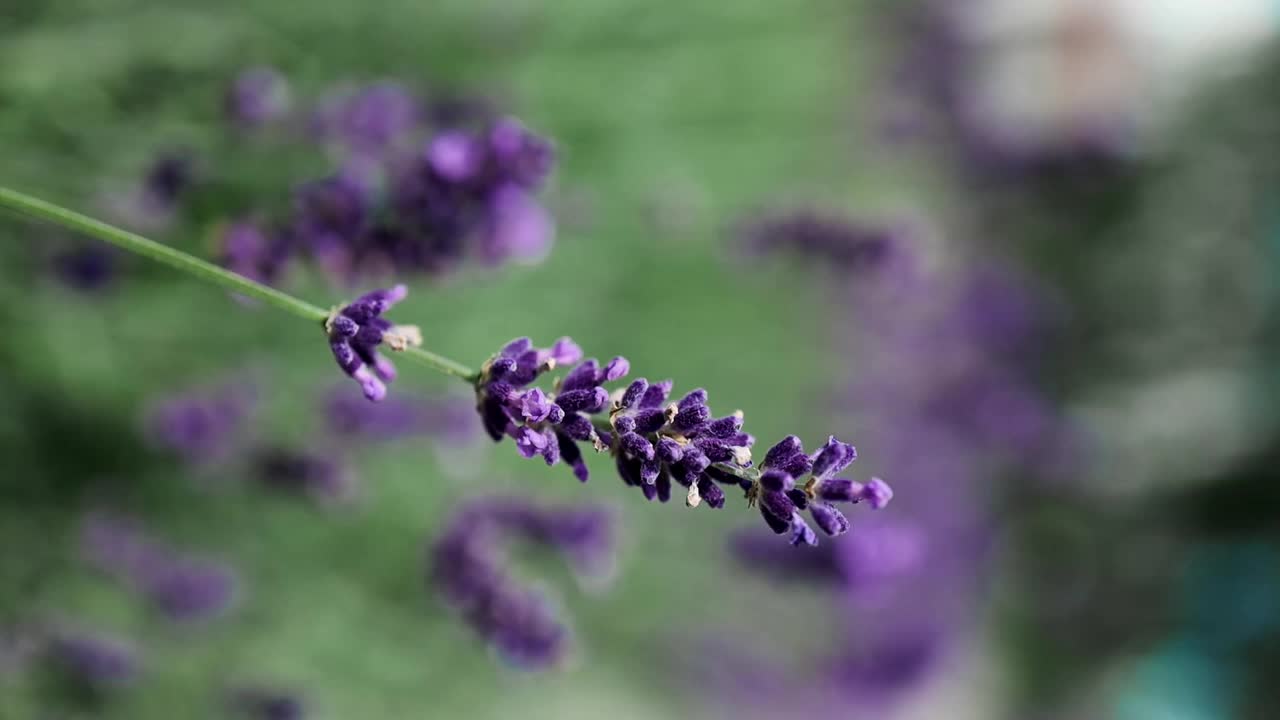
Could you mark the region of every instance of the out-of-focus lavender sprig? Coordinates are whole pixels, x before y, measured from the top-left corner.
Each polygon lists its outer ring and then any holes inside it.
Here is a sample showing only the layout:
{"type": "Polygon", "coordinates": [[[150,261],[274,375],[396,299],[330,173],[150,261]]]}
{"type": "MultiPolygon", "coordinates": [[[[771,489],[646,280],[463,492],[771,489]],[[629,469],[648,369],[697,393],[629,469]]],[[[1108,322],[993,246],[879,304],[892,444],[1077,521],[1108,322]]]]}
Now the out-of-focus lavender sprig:
{"type": "Polygon", "coordinates": [[[143,424],[148,435],[156,446],[176,454],[185,461],[198,464],[224,459],[234,450],[243,433],[244,427],[256,404],[256,396],[252,383],[236,382],[191,388],[182,392],[164,396],[154,401],[146,411],[143,424]]]}
{"type": "Polygon", "coordinates": [[[510,436],[524,458],[540,457],[549,465],[567,463],[581,482],[589,478],[580,443],[611,454],[624,484],[639,488],[647,500],[669,501],[674,481],[686,489],[686,505],[721,508],[726,500],[721,484],[743,489],[749,505],[759,505],[763,519],[776,534],[789,534],[792,544],[817,545],[817,537],[800,513],[806,509],[825,534],[836,536],[848,530],[848,521],[833,504],[866,502],[874,509],[882,507],[893,496],[887,484],[876,478],[865,484],[834,477],[857,457],[853,447],[832,437],[816,454],[806,454],[798,437],[789,436],[771,448],[758,468],[752,461],[753,437],[742,431],[743,415],[738,412],[716,419],[708,406],[706,390],[696,389],[674,403],[667,402],[673,383],[638,379],[611,394],[603,385],[622,379],[629,371],[629,361],[618,356],[602,366],[594,359],[582,360],[582,350],[569,338],[562,338],[549,349],[537,349],[527,337],[511,341],[483,366],[477,385],[477,408],[487,433],[495,442],[510,436]],[[532,385],[542,374],[566,365],[574,366],[555,382],[551,393],[532,385]]]}
{"type": "Polygon", "coordinates": [[[521,582],[509,567],[503,544],[519,539],[540,545],[566,556],[576,572],[585,578],[598,577],[612,568],[614,549],[613,514],[602,508],[568,508],[540,507],[520,498],[491,498],[475,500],[455,511],[442,533],[432,541],[429,554],[428,581],[457,612],[505,661],[522,668],[541,669],[563,663],[571,649],[571,634],[546,594],[521,582]]]}
{"type": "MultiPolygon", "coordinates": [[[[779,579],[818,583],[834,591],[841,610],[834,625],[847,641],[777,691],[801,696],[820,692],[842,701],[891,700],[923,680],[974,622],[992,535],[982,503],[987,490],[982,481],[1002,467],[1039,467],[1060,462],[1066,428],[1034,381],[1033,366],[1045,346],[1047,305],[1011,267],[975,262],[965,266],[932,268],[914,262],[911,292],[898,292],[899,266],[860,265],[856,275],[834,275],[833,299],[866,309],[837,336],[844,343],[838,348],[858,369],[833,396],[832,414],[863,424],[864,441],[877,448],[878,465],[902,488],[908,511],[865,519],[852,537],[800,563],[785,547],[770,547],[762,534],[744,530],[730,548],[746,567],[779,579]]],[[[860,242],[856,226],[827,215],[806,211],[747,226],[764,235],[746,239],[757,247],[786,250],[830,264],[850,255],[848,246],[860,242]]],[[[909,235],[885,240],[914,254],[919,243],[909,235]]]]}
{"type": "Polygon", "coordinates": [[[741,248],[748,254],[756,257],[781,253],[789,253],[801,258],[814,260],[839,273],[858,273],[862,276],[884,276],[891,265],[898,265],[909,271],[918,259],[912,245],[912,228],[907,222],[858,222],[830,212],[809,208],[805,209],[775,209],[759,213],[740,223],[735,230],[741,248]]]}
{"type": "Polygon", "coordinates": [[[129,685],[136,680],[140,669],[139,653],[134,645],[122,639],[102,633],[66,628],[60,628],[52,631],[45,644],[45,656],[52,668],[67,682],[96,693],[129,685]]]}
{"type": "Polygon", "coordinates": [[[359,490],[355,473],[340,456],[317,449],[293,449],[275,446],[257,448],[249,455],[250,476],[263,487],[282,493],[303,497],[323,505],[342,505],[354,500],[359,490]]]}
{"type": "Polygon", "coordinates": [[[187,554],[160,542],[143,531],[135,521],[104,512],[95,512],[86,518],[81,535],[82,550],[86,559],[98,569],[135,590],[164,615],[175,621],[204,620],[225,612],[235,600],[238,587],[237,577],[230,567],[220,562],[187,554]]]}
{"type": "MultiPolygon", "coordinates": [[[[511,117],[497,117],[480,103],[454,97],[421,97],[399,81],[381,81],[335,89],[322,98],[310,113],[307,137],[338,158],[331,172],[296,185],[292,212],[268,224],[234,225],[224,236],[220,255],[225,265],[271,285],[279,281],[287,265],[305,254],[336,280],[349,284],[363,277],[445,272],[471,258],[490,265],[508,261],[538,262],[546,255],[554,236],[554,220],[537,197],[554,163],[553,145],[511,117]]],[[[287,81],[277,71],[259,67],[242,73],[227,91],[228,116],[240,128],[257,127],[282,113],[280,96],[287,95],[287,81]]]]}

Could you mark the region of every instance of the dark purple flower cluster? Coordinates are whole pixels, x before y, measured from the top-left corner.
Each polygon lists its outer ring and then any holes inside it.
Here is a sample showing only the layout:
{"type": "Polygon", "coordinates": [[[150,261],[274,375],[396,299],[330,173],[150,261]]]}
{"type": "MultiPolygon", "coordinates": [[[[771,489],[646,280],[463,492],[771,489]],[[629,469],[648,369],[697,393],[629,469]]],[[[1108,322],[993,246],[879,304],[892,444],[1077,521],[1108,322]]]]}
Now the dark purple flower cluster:
{"type": "Polygon", "coordinates": [[[82,545],[85,556],[95,567],[134,589],[147,599],[154,607],[173,620],[186,621],[205,619],[226,611],[236,596],[237,578],[229,567],[221,563],[188,555],[165,546],[143,532],[134,522],[104,513],[94,513],[85,522],[82,535],[82,545]]]}
{"type": "Polygon", "coordinates": [[[366,398],[372,401],[382,400],[386,394],[385,383],[393,380],[396,374],[393,364],[378,353],[378,347],[383,344],[396,351],[421,344],[421,333],[415,326],[395,326],[381,317],[390,307],[407,296],[407,288],[403,285],[397,285],[392,288],[372,291],[331,314],[326,323],[331,349],[340,368],[359,383],[366,398]]]}
{"type": "Polygon", "coordinates": [[[708,407],[706,390],[696,389],[672,404],[667,400],[674,383],[668,380],[652,384],[642,378],[611,394],[603,385],[621,379],[630,371],[627,359],[618,356],[602,366],[594,359],[582,360],[581,348],[565,337],[548,349],[535,348],[527,337],[509,343],[483,366],[477,385],[477,408],[486,431],[495,442],[511,436],[523,457],[541,457],[549,466],[564,461],[584,483],[589,475],[579,442],[614,455],[617,470],[626,485],[640,488],[647,500],[669,501],[674,481],[687,489],[685,502],[693,508],[705,502],[716,509],[725,504],[724,484],[742,488],[751,504],[759,501],[764,519],[776,533],[791,533],[792,543],[814,545],[817,537],[797,512],[806,508],[825,532],[835,536],[847,530],[848,522],[831,503],[867,501],[874,509],[883,506],[892,495],[886,484],[877,479],[866,485],[832,477],[856,458],[855,450],[833,438],[813,458],[805,454],[799,439],[789,436],[770,450],[760,468],[753,468],[751,450],[755,438],[742,431],[742,412],[716,418],[708,407]],[[569,364],[575,365],[555,381],[552,394],[531,385],[545,372],[569,364]],[[797,488],[795,479],[813,473],[804,488],[797,488]]]}
{"type": "Polygon", "coordinates": [[[888,503],[893,494],[889,486],[877,477],[865,484],[835,476],[858,457],[855,448],[831,436],[826,444],[812,456],[805,453],[801,441],[795,436],[788,436],[769,450],[760,466],[761,472],[755,484],[748,488],[749,498],[758,504],[767,525],[777,534],[789,534],[793,545],[817,545],[816,535],[799,513],[807,509],[815,523],[829,536],[839,536],[849,530],[849,522],[834,503],[856,504],[865,500],[872,509],[880,509],[888,503]],[[797,486],[795,478],[809,475],[803,486],[797,486]]]}
{"type": "Polygon", "coordinates": [[[507,661],[522,668],[542,668],[562,662],[570,649],[570,631],[558,617],[552,602],[543,592],[520,583],[507,566],[508,560],[503,550],[503,540],[521,539],[547,547],[567,557],[577,572],[585,576],[598,575],[611,567],[614,547],[612,514],[599,508],[543,508],[516,498],[498,498],[475,501],[455,512],[445,530],[431,543],[429,563],[429,580],[461,617],[507,661]]]}

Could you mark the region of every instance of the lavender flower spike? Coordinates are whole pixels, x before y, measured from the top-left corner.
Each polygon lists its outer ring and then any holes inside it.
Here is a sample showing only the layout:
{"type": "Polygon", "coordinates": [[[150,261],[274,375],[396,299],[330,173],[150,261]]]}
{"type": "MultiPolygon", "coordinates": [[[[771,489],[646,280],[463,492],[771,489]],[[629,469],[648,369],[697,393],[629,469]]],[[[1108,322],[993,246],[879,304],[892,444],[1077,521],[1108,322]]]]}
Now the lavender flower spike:
{"type": "Polygon", "coordinates": [[[386,384],[395,378],[395,367],[377,352],[377,346],[384,344],[394,351],[401,351],[410,346],[419,346],[422,341],[421,332],[416,326],[391,324],[380,316],[407,295],[407,287],[401,284],[388,289],[375,290],[360,297],[348,305],[331,313],[325,324],[333,354],[341,369],[360,384],[366,398],[377,402],[386,396],[386,384]]]}
{"type": "Polygon", "coordinates": [[[589,476],[579,443],[589,443],[598,452],[610,452],[624,485],[637,487],[647,500],[669,501],[674,482],[684,486],[687,506],[722,508],[726,499],[721,485],[737,486],[745,491],[749,506],[758,504],[764,520],[776,534],[790,534],[793,544],[815,545],[818,537],[799,512],[808,510],[821,531],[834,537],[847,531],[850,523],[832,502],[857,503],[865,499],[874,510],[884,506],[893,493],[880,479],[864,485],[831,477],[855,461],[856,449],[833,436],[811,457],[797,436],[789,436],[770,449],[759,467],[752,465],[753,436],[742,431],[743,416],[740,411],[718,418],[710,410],[705,389],[692,390],[675,403],[668,403],[671,381],[650,384],[644,377],[611,392],[602,386],[624,379],[631,367],[626,358],[616,357],[602,366],[593,357],[577,363],[547,389],[532,386],[543,375],[581,357],[576,345],[564,338],[548,350],[536,348],[527,337],[511,341],[482,367],[477,383],[477,408],[486,431],[496,443],[510,436],[523,457],[542,457],[549,466],[564,460],[582,482],[589,476]],[[812,475],[802,486],[796,479],[812,475]]]}
{"type": "Polygon", "coordinates": [[[87,520],[82,532],[82,548],[87,560],[101,571],[136,591],[169,619],[177,621],[192,621],[210,618],[226,610],[234,601],[238,584],[236,575],[228,566],[214,560],[187,555],[160,543],[146,534],[132,521],[103,513],[93,513],[87,520]]]}

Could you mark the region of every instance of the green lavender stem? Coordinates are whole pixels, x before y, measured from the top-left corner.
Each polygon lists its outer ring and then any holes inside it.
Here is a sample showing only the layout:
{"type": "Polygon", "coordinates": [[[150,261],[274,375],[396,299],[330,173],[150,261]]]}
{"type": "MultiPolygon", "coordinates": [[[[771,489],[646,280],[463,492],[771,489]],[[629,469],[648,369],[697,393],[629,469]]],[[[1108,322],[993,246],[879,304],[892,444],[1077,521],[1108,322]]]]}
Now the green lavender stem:
{"type": "MultiPolygon", "coordinates": [[[[330,311],[176,249],[43,200],[0,186],[0,206],[34,218],[77,231],[135,254],[145,257],[243,296],[255,299],[303,319],[319,324],[327,319],[330,311]]],[[[478,375],[476,371],[460,363],[426,350],[411,347],[399,353],[445,374],[473,383],[478,375]]]]}

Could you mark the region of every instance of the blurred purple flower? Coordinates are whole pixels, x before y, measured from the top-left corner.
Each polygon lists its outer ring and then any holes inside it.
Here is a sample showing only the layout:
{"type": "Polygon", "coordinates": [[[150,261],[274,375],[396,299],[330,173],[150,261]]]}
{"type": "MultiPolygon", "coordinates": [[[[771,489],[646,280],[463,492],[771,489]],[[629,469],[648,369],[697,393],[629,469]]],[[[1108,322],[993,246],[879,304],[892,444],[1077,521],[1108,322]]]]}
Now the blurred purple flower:
{"type": "Polygon", "coordinates": [[[77,685],[97,691],[128,685],[136,680],[139,670],[138,652],[133,645],[123,640],[103,634],[66,629],[62,629],[54,632],[48,641],[46,651],[49,662],[65,679],[77,685]]]}
{"type": "Polygon", "coordinates": [[[859,272],[871,277],[883,275],[892,263],[914,263],[911,230],[904,223],[876,224],[855,222],[833,214],[811,209],[799,210],[775,210],[757,215],[740,224],[737,232],[743,249],[753,256],[771,255],[782,252],[794,254],[805,259],[818,261],[840,273],[859,272]]]}
{"type": "Polygon", "coordinates": [[[113,248],[96,245],[80,245],[60,251],[53,257],[52,264],[54,272],[64,285],[73,289],[86,292],[100,291],[110,286],[117,277],[119,257],[113,248]]]}
{"type": "Polygon", "coordinates": [[[311,126],[319,137],[336,142],[358,153],[378,153],[391,147],[421,125],[423,118],[422,104],[404,85],[391,81],[384,81],[358,87],[337,90],[322,102],[313,117],[311,126]]]}
{"type": "MultiPolygon", "coordinates": [[[[1043,468],[1059,459],[1064,427],[1052,404],[1035,385],[1034,363],[1049,345],[1052,308],[1013,268],[977,261],[968,266],[913,276],[915,291],[903,293],[875,278],[877,272],[897,273],[897,268],[869,266],[837,290],[856,296],[861,306],[875,308],[832,334],[856,371],[832,396],[832,412],[864,422],[863,441],[876,448],[879,466],[894,478],[904,504],[890,516],[875,515],[858,522],[857,533],[806,563],[782,546],[769,550],[758,532],[737,535],[731,550],[748,567],[777,579],[819,583],[835,592],[840,609],[831,622],[840,639],[837,650],[793,683],[782,683],[777,694],[800,697],[820,689],[840,701],[892,700],[926,676],[958,636],[974,623],[984,587],[992,533],[983,504],[988,490],[982,481],[1006,466],[1043,468]]],[[[801,455],[797,444],[773,449],[762,465],[766,486],[760,502],[775,533],[798,532],[785,519],[807,500],[859,498],[880,505],[893,495],[875,481],[863,485],[834,477],[806,484],[812,494],[796,493],[796,471],[782,471],[787,455],[809,460],[816,475],[845,460],[838,451],[826,459],[801,455]]],[[[825,235],[800,222],[796,238],[786,236],[795,224],[755,224],[757,244],[819,255],[828,263],[842,256],[829,250],[828,237],[851,242],[838,231],[825,235]]],[[[814,513],[815,524],[841,530],[845,524],[814,513]]]]}
{"type": "Polygon", "coordinates": [[[554,234],[554,224],[548,211],[526,190],[512,183],[495,189],[490,197],[486,230],[482,234],[481,255],[487,262],[496,263],[509,259],[527,263],[540,263],[549,253],[554,234]]]}
{"type": "Polygon", "coordinates": [[[191,463],[205,463],[225,458],[237,444],[244,426],[256,403],[256,395],[253,386],[242,382],[195,388],[156,399],[146,411],[144,425],[153,443],[191,463]]]}
{"type": "Polygon", "coordinates": [[[225,564],[207,559],[187,555],[162,544],[142,531],[136,522],[97,511],[85,519],[81,540],[83,552],[87,560],[98,569],[142,595],[160,612],[174,621],[192,621],[208,619],[226,610],[235,599],[238,583],[235,573],[225,564]]]}
{"type": "Polygon", "coordinates": [[[227,117],[232,123],[246,129],[257,128],[279,118],[288,111],[290,103],[290,91],[287,79],[275,69],[268,67],[254,67],[241,72],[227,90],[224,100],[224,110],[227,117]]]}
{"type": "Polygon", "coordinates": [[[357,439],[367,441],[386,441],[422,436],[433,436],[452,443],[463,442],[475,436],[474,411],[472,403],[452,395],[428,399],[419,399],[401,396],[389,397],[378,403],[370,403],[354,394],[348,385],[334,387],[324,400],[323,409],[328,432],[336,439],[357,439]]]}
{"type": "Polygon", "coordinates": [[[444,530],[431,544],[428,579],[448,604],[458,611],[465,622],[511,664],[525,669],[541,669],[562,663],[570,648],[570,631],[559,619],[548,597],[537,590],[521,585],[507,567],[508,560],[503,550],[504,541],[519,538],[544,545],[565,555],[579,572],[597,575],[612,566],[613,538],[611,514],[601,509],[573,508],[541,508],[517,498],[492,498],[473,501],[455,512],[444,530]]]}
{"type": "Polygon", "coordinates": [[[339,504],[350,502],[358,492],[356,477],[349,467],[337,457],[312,450],[295,450],[277,447],[259,449],[251,455],[252,476],[265,487],[286,493],[306,497],[323,504],[339,504]]]}
{"type": "Polygon", "coordinates": [[[286,234],[269,232],[253,221],[238,221],[225,226],[221,231],[219,239],[221,264],[230,270],[253,280],[270,285],[277,284],[291,255],[292,246],[286,234]]]}

